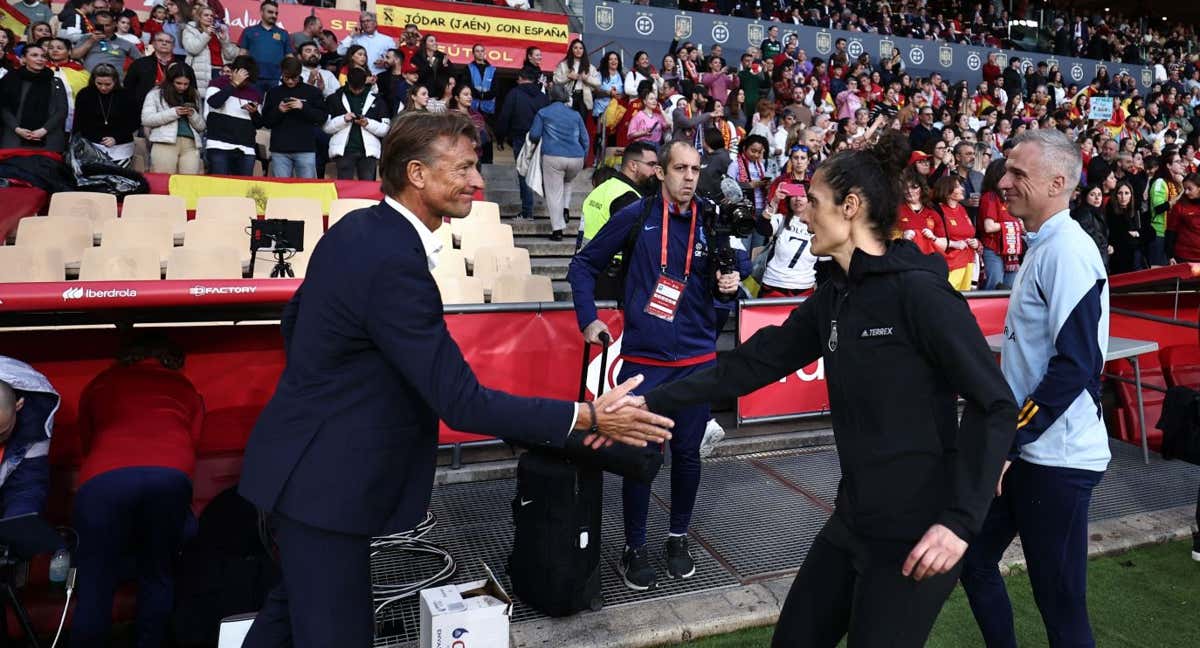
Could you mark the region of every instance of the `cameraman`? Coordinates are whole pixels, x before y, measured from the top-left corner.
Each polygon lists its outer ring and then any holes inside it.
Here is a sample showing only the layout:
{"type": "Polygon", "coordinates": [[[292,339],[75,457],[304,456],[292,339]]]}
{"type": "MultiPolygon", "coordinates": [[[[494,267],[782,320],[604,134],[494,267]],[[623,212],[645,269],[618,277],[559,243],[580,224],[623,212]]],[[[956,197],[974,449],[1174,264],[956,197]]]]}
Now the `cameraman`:
{"type": "MultiPolygon", "coordinates": [[[[583,221],[577,251],[588,244],[616,212],[637,201],[646,193],[650,193],[654,189],[655,174],[659,164],[654,147],[644,142],[633,142],[624,149],[621,166],[614,176],[598,185],[585,199],[582,207],[583,221]]],[[[597,278],[596,295],[597,299],[617,299],[620,295],[620,287],[616,280],[615,267],[611,267],[597,278]]],[[[620,255],[614,257],[611,266],[619,265],[620,255]]]]}
{"type": "MultiPolygon", "coordinates": [[[[594,302],[597,278],[608,268],[613,255],[624,250],[626,269],[621,375],[644,374],[643,390],[685,377],[712,364],[716,357],[717,315],[713,300],[719,295],[734,296],[741,278],[737,271],[719,275],[703,225],[702,213],[712,204],[694,197],[700,170],[700,154],[687,142],[673,141],[662,148],[656,173],[663,185],[661,192],[638,201],[617,212],[572,261],[568,273],[578,319],[586,341],[596,343],[608,330],[598,318],[594,302]]],[[[670,535],[666,543],[666,562],[672,578],[686,578],[695,574],[694,562],[688,550],[687,532],[700,480],[699,449],[710,409],[706,404],[678,411],[672,439],[671,500],[670,535]]],[[[638,592],[653,588],[657,575],[645,549],[650,486],[628,480],[622,485],[626,547],[619,566],[626,586],[638,592]]]]}

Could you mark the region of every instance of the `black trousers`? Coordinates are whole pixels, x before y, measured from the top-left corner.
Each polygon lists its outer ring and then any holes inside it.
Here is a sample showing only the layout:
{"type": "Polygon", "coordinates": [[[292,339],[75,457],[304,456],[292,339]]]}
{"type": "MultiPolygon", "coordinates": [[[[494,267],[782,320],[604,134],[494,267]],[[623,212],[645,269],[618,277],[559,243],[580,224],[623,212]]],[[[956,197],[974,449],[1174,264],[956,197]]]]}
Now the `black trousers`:
{"type": "Polygon", "coordinates": [[[776,627],[772,643],[773,648],[833,648],[848,634],[848,648],[884,646],[895,648],[923,646],[944,603],[957,582],[961,563],[949,572],[919,582],[902,575],[901,568],[906,555],[916,543],[871,543],[857,536],[835,513],[816,538],[789,592],[776,627]]]}
{"type": "Polygon", "coordinates": [[[358,180],[373,181],[377,179],[376,175],[378,158],[370,157],[360,154],[350,154],[333,158],[339,180],[358,180]]]}
{"type": "Polygon", "coordinates": [[[281,582],[268,596],[243,643],[244,648],[280,648],[290,646],[305,648],[367,648],[372,645],[374,630],[369,551],[370,537],[344,534],[313,527],[276,515],[273,519],[282,572],[281,582]]]}

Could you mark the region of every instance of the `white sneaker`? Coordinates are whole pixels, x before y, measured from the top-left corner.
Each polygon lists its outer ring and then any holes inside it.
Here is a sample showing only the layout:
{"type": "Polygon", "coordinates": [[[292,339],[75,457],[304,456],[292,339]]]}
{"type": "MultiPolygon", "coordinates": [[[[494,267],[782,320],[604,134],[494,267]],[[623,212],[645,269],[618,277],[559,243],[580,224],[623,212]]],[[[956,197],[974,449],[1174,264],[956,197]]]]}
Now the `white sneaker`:
{"type": "Polygon", "coordinates": [[[707,423],[699,451],[700,457],[705,458],[711,455],[716,446],[724,439],[725,433],[722,427],[717,423],[715,419],[710,419],[707,423]]]}

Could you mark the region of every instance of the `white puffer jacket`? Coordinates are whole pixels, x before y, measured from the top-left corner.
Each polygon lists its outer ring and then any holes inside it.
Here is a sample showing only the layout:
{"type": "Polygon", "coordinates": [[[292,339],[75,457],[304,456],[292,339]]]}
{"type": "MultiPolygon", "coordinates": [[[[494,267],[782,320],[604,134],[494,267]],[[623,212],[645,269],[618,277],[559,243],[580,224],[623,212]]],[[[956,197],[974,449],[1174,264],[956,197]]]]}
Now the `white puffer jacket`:
{"type": "MultiPolygon", "coordinates": [[[[212,36],[203,32],[195,22],[190,22],[184,26],[180,33],[183,47],[187,52],[186,63],[194,69],[198,92],[203,96],[212,78],[212,70],[213,66],[209,43],[212,36]]],[[[240,49],[236,43],[230,41],[227,32],[216,32],[221,45],[221,54],[225,63],[229,63],[240,53],[240,49]]]]}
{"type": "MultiPolygon", "coordinates": [[[[148,94],[143,105],[141,116],[142,125],[150,129],[147,137],[148,141],[156,143],[175,144],[177,139],[179,115],[175,112],[175,108],[168,105],[163,98],[161,88],[155,87],[148,94]]],[[[196,110],[188,118],[189,125],[196,136],[197,143],[206,128],[206,124],[199,107],[193,106],[196,110]]]]}

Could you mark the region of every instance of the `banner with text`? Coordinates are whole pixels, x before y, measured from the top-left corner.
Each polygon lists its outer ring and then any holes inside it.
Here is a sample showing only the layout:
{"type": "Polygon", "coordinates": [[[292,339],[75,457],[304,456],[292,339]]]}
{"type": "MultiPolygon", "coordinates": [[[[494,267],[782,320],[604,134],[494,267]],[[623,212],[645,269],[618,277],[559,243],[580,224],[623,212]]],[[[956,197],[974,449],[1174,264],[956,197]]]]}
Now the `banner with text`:
{"type": "MultiPolygon", "coordinates": [[[[800,369],[776,382],[738,399],[738,423],[759,419],[825,413],[830,409],[823,358],[811,365],[800,369]]],[[[743,303],[739,311],[739,344],[744,342],[761,328],[781,324],[797,305],[776,305],[769,300],[753,300],[743,303]]],[[[968,303],[985,336],[1003,331],[1008,301],[1007,296],[992,297],[968,297],[968,303]]]]}
{"type": "Polygon", "coordinates": [[[647,51],[656,67],[673,39],[702,44],[706,53],[715,45],[721,45],[726,62],[733,62],[750,47],[758,47],[765,38],[768,27],[778,24],[781,29],[780,40],[785,43],[793,33],[809,57],[829,58],[839,37],[847,40],[847,54],[853,59],[866,52],[875,61],[893,56],[894,51],[900,51],[907,71],[915,77],[939,72],[950,82],[967,81],[973,85],[981,79],[981,70],[991,52],[998,54],[1000,68],[1007,68],[1009,56],[1019,56],[1023,62],[1023,70],[1042,61],[1059,66],[1066,84],[1083,87],[1103,68],[1113,76],[1120,72],[1130,73],[1143,91],[1152,85],[1153,71],[1151,67],[1056,56],[1047,53],[994,49],[865,33],[823,29],[768,20],[757,20],[595,0],[585,0],[583,19],[585,40],[592,51],[618,51],[627,69],[637,51],[647,51]]]}
{"type": "MultiPolygon", "coordinates": [[[[323,29],[332,31],[339,41],[354,32],[358,28],[359,13],[355,11],[336,9],[317,8],[298,4],[279,4],[278,26],[289,32],[298,32],[303,30],[304,20],[312,14],[321,19],[323,29]]],[[[260,23],[260,2],[256,0],[224,0],[225,15],[224,22],[229,27],[231,41],[238,42],[244,29],[260,23]]]]}
{"type": "Polygon", "coordinates": [[[550,72],[564,56],[571,36],[566,15],[516,10],[485,5],[429,0],[377,0],[377,12],[380,31],[398,38],[407,24],[415,24],[423,35],[433,34],[438,40],[438,48],[446,53],[452,63],[465,64],[472,60],[472,47],[476,44],[484,45],[490,63],[501,68],[520,68],[524,61],[526,47],[535,46],[543,51],[542,69],[550,72]]]}

